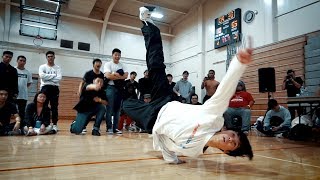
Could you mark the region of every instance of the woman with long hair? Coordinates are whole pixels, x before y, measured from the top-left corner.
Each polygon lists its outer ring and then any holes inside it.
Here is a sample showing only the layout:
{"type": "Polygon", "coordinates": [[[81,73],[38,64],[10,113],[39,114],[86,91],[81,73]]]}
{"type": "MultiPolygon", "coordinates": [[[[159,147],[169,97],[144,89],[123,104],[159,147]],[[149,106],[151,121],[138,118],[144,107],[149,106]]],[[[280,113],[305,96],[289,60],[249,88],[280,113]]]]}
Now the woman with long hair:
{"type": "Polygon", "coordinates": [[[55,133],[50,122],[50,108],[49,108],[47,103],[46,102],[46,96],[47,95],[42,92],[38,92],[35,96],[33,102],[27,105],[25,117],[24,122],[25,120],[25,124],[24,131],[27,136],[38,135],[50,134],[55,133]]]}

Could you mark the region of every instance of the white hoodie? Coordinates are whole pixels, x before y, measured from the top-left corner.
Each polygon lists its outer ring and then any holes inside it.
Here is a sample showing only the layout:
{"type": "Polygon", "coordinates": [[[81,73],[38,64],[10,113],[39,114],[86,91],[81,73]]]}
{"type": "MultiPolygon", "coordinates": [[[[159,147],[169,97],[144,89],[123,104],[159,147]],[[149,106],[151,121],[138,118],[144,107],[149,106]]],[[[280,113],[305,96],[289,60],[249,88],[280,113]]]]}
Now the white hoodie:
{"type": "Polygon", "coordinates": [[[166,105],[162,107],[159,113],[153,129],[153,143],[154,149],[162,151],[164,160],[170,163],[177,163],[178,161],[177,154],[193,157],[196,157],[203,154],[203,148],[210,139],[216,132],[220,131],[224,124],[224,120],[222,116],[228,107],[229,101],[236,89],[238,82],[247,65],[241,64],[235,55],[231,63],[227,73],[223,79],[214,95],[202,105],[195,106],[188,104],[183,104],[176,101],[167,103],[166,105]]]}

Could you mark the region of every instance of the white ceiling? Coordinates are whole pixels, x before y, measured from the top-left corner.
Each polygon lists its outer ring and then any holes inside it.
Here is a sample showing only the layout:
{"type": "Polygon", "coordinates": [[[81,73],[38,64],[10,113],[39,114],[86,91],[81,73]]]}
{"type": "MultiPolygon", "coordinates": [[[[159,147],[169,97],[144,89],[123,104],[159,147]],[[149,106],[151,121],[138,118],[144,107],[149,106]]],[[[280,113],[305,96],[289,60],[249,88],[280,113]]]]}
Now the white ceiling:
{"type": "MultiPolygon", "coordinates": [[[[122,15],[127,17],[131,17],[138,18],[139,10],[138,12],[139,7],[147,5],[156,7],[156,11],[161,13],[165,16],[161,19],[154,19],[154,21],[169,25],[179,18],[186,15],[190,9],[202,1],[200,0],[117,0],[115,4],[112,8],[111,15],[122,15]]],[[[68,13],[72,13],[78,15],[96,19],[103,20],[107,11],[111,4],[112,0],[69,0],[65,6],[62,12],[68,13]]]]}

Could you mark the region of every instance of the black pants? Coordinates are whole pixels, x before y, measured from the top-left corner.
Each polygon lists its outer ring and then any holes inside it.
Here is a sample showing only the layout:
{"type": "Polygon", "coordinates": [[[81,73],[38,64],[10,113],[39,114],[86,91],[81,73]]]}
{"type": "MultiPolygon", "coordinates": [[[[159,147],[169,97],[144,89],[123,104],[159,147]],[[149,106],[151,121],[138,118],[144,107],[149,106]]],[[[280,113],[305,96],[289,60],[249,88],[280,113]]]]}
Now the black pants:
{"type": "Polygon", "coordinates": [[[295,117],[296,111],[297,111],[298,116],[302,115],[303,111],[303,108],[295,107],[288,107],[289,113],[290,111],[291,119],[292,121],[295,117]]]}
{"type": "Polygon", "coordinates": [[[12,124],[8,124],[3,126],[0,125],[0,136],[5,136],[10,135],[10,131],[11,133],[15,125],[15,123],[10,123],[12,124]]]}
{"type": "Polygon", "coordinates": [[[135,121],[136,121],[137,125],[151,133],[159,111],[166,103],[171,101],[171,94],[169,90],[169,84],[166,75],[164,62],[163,49],[161,37],[159,28],[149,22],[147,26],[145,23],[141,30],[144,37],[146,50],[147,50],[146,57],[146,61],[149,72],[149,77],[151,81],[152,85],[151,94],[151,103],[145,103],[141,100],[131,99],[125,100],[123,103],[123,109],[126,114],[135,121]]]}
{"type": "Polygon", "coordinates": [[[27,100],[22,99],[18,99],[17,98],[16,103],[18,107],[19,115],[21,119],[21,122],[25,121],[24,120],[25,114],[25,110],[27,102],[27,100]]]}
{"type": "Polygon", "coordinates": [[[46,98],[46,103],[50,104],[52,115],[52,122],[55,126],[57,124],[58,120],[58,108],[59,92],[60,94],[59,87],[57,86],[50,85],[46,85],[42,87],[41,92],[44,92],[46,94],[47,100],[46,98]]]}
{"type": "Polygon", "coordinates": [[[203,104],[209,99],[213,96],[204,95],[206,96],[203,98],[203,104]]]}

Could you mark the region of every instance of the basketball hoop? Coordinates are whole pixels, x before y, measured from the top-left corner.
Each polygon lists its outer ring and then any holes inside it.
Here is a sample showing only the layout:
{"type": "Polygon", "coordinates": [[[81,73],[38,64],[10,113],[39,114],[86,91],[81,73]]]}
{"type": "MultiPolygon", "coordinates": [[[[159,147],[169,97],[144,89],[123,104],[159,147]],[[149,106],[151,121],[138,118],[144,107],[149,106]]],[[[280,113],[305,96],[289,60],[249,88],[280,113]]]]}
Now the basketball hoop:
{"type": "Polygon", "coordinates": [[[38,48],[40,48],[43,43],[42,37],[39,35],[37,35],[34,39],[33,41],[34,45],[38,48]]]}

